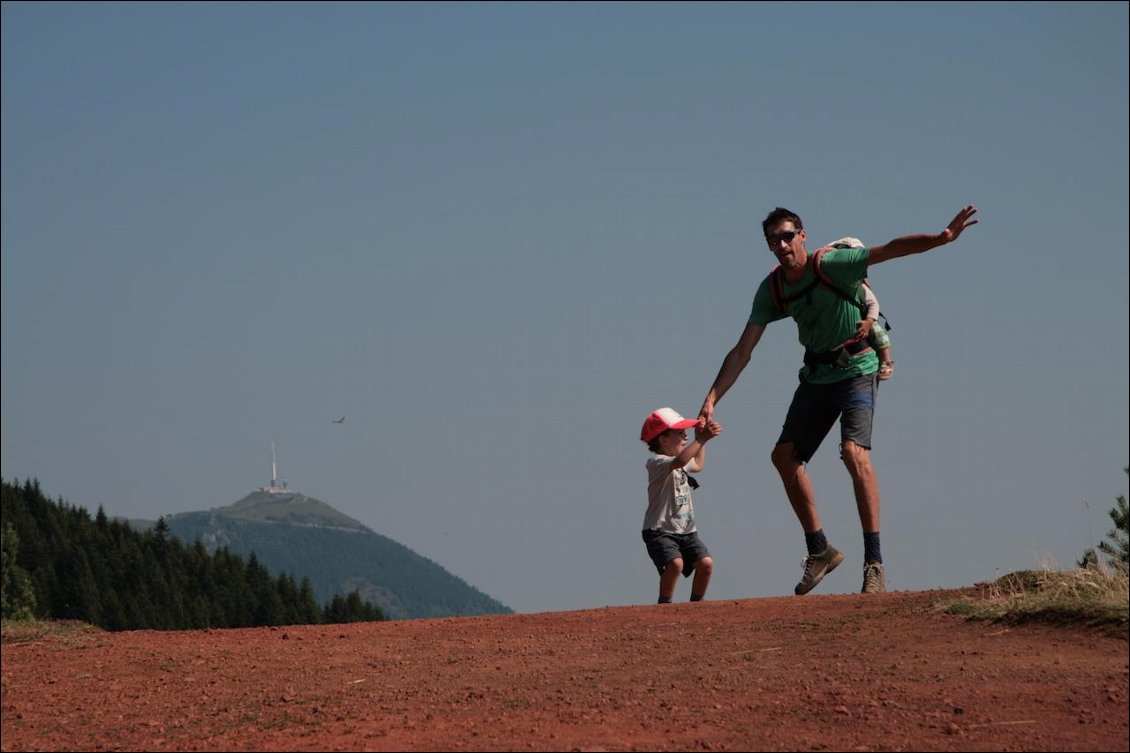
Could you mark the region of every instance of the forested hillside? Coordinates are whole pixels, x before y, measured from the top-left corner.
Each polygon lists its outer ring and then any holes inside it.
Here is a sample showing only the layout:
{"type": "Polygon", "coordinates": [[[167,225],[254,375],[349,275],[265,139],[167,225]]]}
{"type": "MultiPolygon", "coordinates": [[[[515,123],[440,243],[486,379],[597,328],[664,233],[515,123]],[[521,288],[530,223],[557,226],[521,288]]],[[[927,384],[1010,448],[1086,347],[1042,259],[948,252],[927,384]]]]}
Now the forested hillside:
{"type": "Polygon", "coordinates": [[[100,507],[93,520],[85,509],[46,498],[36,480],[20,485],[2,481],[0,504],[3,534],[3,616],[82,620],[111,630],[152,628],[157,629],[217,628],[385,619],[380,610],[355,592],[333,596],[321,608],[309,580],[296,581],[286,572],[274,575],[254,554],[245,559],[221,546],[211,552],[200,543],[185,544],[173,536],[163,519],[149,531],[139,532],[126,522],[109,519],[100,507]]]}
{"type": "Polygon", "coordinates": [[[419,553],[346,517],[327,504],[298,493],[267,495],[255,493],[232,505],[203,512],[181,513],[164,518],[171,532],[186,542],[202,541],[207,550],[225,549],[248,557],[252,552],[271,572],[288,573],[294,577],[308,579],[316,598],[323,600],[354,591],[378,606],[389,619],[510,613],[510,609],[419,553]]]}

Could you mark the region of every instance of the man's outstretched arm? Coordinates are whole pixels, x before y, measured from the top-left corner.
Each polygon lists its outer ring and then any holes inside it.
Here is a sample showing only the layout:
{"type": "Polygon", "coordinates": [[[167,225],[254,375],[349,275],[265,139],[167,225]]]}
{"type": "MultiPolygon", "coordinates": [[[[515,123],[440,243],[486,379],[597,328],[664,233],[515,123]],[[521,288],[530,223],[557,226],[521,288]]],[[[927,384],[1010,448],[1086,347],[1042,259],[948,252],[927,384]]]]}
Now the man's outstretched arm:
{"type": "Polygon", "coordinates": [[[893,240],[883,245],[870,248],[868,264],[870,266],[892,259],[925,252],[935,248],[955,241],[967,227],[978,224],[978,220],[972,219],[978,210],[972,205],[968,205],[960,211],[941,233],[936,235],[924,234],[904,236],[893,240]]]}
{"type": "Polygon", "coordinates": [[[725,358],[718,374],[702,405],[699,416],[709,422],[713,420],[714,407],[736,381],[750,360],[753,349],[757,345],[765,329],[764,325],[748,322],[738,342],[725,358]]]}

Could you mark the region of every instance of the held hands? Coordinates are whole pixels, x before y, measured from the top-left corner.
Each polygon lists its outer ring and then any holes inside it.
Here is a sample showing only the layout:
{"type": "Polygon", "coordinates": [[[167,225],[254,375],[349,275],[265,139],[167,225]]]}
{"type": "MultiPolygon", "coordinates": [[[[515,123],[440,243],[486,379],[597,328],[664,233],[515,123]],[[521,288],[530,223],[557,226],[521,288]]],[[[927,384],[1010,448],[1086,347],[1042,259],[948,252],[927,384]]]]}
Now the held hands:
{"type": "Polygon", "coordinates": [[[976,207],[972,205],[966,205],[954,218],[942,232],[939,237],[943,245],[955,241],[965,229],[973,225],[978,224],[979,220],[971,220],[972,216],[977,213],[976,207]]]}
{"type": "Polygon", "coordinates": [[[701,444],[719,435],[723,432],[723,428],[718,422],[711,420],[706,420],[701,418],[695,428],[695,440],[701,444]]]}

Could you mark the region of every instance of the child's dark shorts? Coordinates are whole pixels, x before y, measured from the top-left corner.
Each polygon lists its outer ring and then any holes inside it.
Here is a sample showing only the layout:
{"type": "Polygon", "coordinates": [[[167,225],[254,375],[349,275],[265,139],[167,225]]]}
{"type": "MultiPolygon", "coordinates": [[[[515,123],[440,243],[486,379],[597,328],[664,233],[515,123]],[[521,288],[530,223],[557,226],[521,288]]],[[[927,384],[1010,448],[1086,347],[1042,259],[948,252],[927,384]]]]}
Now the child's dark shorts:
{"type": "Polygon", "coordinates": [[[642,531],[642,536],[647,548],[648,553],[661,575],[667,564],[677,557],[682,557],[684,562],[682,574],[685,578],[693,573],[694,564],[704,557],[709,556],[707,548],[695,532],[684,534],[675,534],[652,529],[642,531]]]}

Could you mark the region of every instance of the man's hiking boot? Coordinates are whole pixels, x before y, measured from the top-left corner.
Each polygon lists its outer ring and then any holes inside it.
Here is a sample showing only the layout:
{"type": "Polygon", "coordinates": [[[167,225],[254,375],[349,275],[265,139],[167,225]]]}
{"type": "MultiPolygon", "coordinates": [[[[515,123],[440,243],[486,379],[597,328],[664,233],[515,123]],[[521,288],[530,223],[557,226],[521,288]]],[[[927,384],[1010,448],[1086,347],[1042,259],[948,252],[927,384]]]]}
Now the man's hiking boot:
{"type": "Polygon", "coordinates": [[[883,564],[879,562],[872,562],[870,563],[865,563],[863,571],[863,582],[861,593],[882,593],[886,591],[883,564]]]}
{"type": "Polygon", "coordinates": [[[824,577],[838,566],[844,560],[844,555],[829,545],[824,552],[817,555],[810,555],[805,558],[802,578],[793,591],[797,595],[804,595],[813,589],[824,577]]]}

